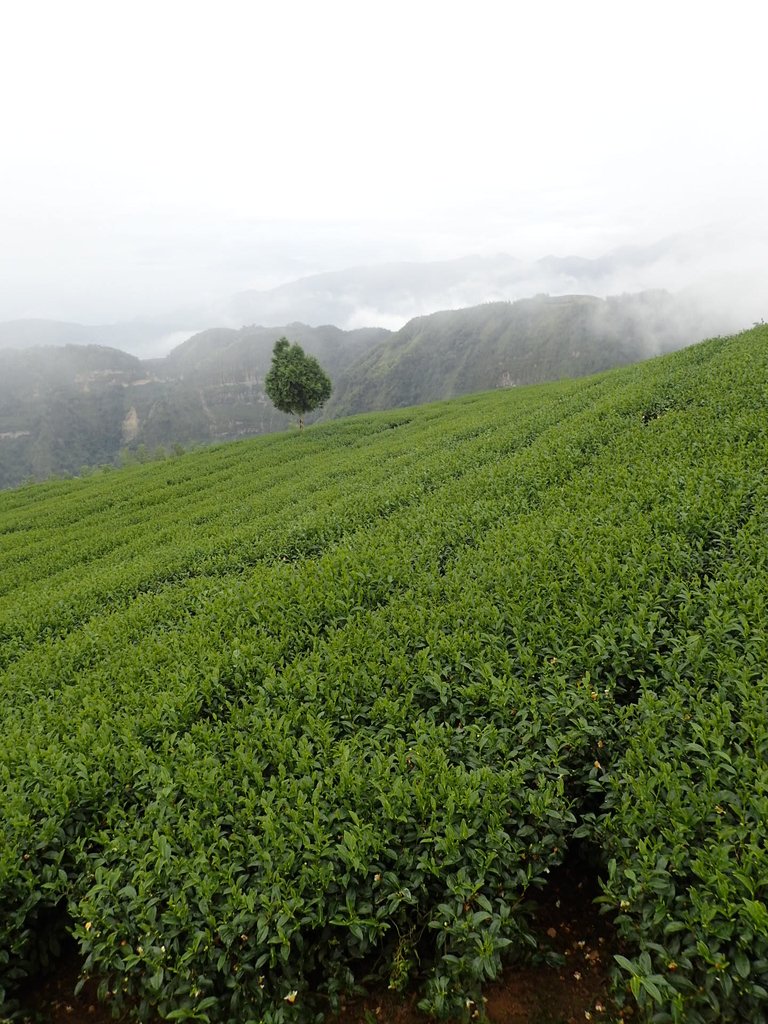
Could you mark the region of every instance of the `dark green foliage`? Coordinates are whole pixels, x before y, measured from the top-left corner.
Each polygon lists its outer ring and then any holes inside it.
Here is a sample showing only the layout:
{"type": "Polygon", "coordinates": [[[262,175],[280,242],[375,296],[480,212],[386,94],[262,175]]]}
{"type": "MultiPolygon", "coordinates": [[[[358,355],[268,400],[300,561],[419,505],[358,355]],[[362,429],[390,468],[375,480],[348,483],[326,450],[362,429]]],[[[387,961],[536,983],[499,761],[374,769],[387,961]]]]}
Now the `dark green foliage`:
{"type": "Polygon", "coordinates": [[[616,973],[643,1020],[707,1023],[768,1020],[768,927],[765,822],[768,815],[768,484],[766,475],[768,328],[763,328],[585,381],[519,389],[319,426],[303,435],[227,445],[81,480],[51,482],[0,495],[0,982],[11,991],[52,953],[51,914],[68,915],[88,971],[117,1008],[135,997],[141,1017],[223,1024],[308,1022],[370,974],[397,988],[413,977],[427,1010],[462,1017],[505,957],[523,958],[535,945],[529,902],[576,838],[593,845],[608,911],[627,943],[616,973]]]}
{"type": "Polygon", "coordinates": [[[265,392],[279,411],[298,416],[301,429],[305,414],[323,406],[331,395],[332,387],[330,379],[314,357],[306,355],[302,347],[296,343],[292,344],[284,336],[274,344],[272,365],[265,379],[265,392]]]}

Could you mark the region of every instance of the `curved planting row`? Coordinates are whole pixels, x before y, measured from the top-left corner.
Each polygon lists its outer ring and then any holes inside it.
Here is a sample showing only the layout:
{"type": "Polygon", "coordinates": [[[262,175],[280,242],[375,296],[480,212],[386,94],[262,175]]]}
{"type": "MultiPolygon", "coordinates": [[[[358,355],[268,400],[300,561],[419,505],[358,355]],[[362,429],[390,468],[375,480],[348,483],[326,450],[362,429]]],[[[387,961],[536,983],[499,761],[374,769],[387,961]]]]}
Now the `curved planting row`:
{"type": "Polygon", "coordinates": [[[766,728],[766,330],[757,330],[592,380],[503,393],[358,420],[189,456],[168,464],[30,492],[28,508],[14,494],[0,510],[0,532],[27,550],[0,606],[6,637],[3,700],[0,972],[9,992],[48,955],[40,922],[58,912],[80,942],[85,972],[100,978],[102,997],[147,1018],[235,1023],[310,1021],[363,979],[378,976],[397,989],[417,980],[425,1010],[468,1017],[505,958],[524,957],[536,944],[528,899],[578,837],[604,856],[604,902],[627,942],[616,969],[649,1019],[691,1021],[764,1020],[768,1012],[765,890],[766,728]],[[76,528],[78,501],[92,541],[82,560],[60,540],[76,528]]]}

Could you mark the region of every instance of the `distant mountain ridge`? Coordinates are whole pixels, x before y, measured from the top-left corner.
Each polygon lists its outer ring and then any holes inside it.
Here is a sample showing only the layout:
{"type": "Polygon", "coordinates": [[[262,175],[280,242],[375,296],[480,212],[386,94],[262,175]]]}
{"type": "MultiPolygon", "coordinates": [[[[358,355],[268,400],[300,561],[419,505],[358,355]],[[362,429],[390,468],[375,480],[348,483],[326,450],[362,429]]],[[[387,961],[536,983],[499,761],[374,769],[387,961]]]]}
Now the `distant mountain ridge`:
{"type": "Polygon", "coordinates": [[[579,377],[683,347],[708,335],[708,324],[687,301],[660,290],[603,299],[585,295],[539,296],[511,303],[497,302],[460,310],[439,312],[415,319],[352,365],[340,378],[323,416],[330,418],[365,411],[424,403],[493,388],[539,383],[565,377],[579,377]]]}
{"type": "Polygon", "coordinates": [[[312,327],[300,322],[292,322],[279,327],[248,326],[239,329],[213,328],[199,333],[177,346],[163,359],[145,360],[145,364],[164,377],[183,374],[187,380],[194,377],[206,380],[216,374],[224,381],[263,377],[269,368],[275,339],[283,334],[312,349],[312,353],[324,364],[330,373],[337,374],[351,355],[358,357],[366,352],[376,343],[384,342],[391,334],[388,330],[381,328],[363,328],[351,331],[344,331],[332,325],[312,327]]]}
{"type": "Polygon", "coordinates": [[[497,301],[512,301],[538,294],[560,295],[581,294],[603,297],[663,288],[675,292],[688,289],[708,315],[715,331],[727,333],[766,313],[761,303],[766,288],[758,281],[731,282],[725,291],[710,280],[703,282],[702,253],[718,254],[724,241],[714,232],[691,232],[642,246],[625,246],[592,258],[550,255],[538,260],[524,260],[506,254],[465,256],[457,259],[419,262],[393,262],[352,267],[304,276],[265,290],[251,289],[154,316],[99,326],[39,320],[19,320],[0,323],[0,348],[53,344],[97,344],[124,349],[143,358],[163,356],[181,341],[213,325],[235,328],[256,324],[271,328],[298,322],[315,327],[332,324],[343,330],[377,326],[399,331],[411,319],[440,310],[457,309],[497,301]]]}
{"type": "Polygon", "coordinates": [[[0,487],[14,486],[28,478],[43,479],[55,473],[78,474],[84,466],[116,463],[126,451],[145,458],[155,450],[252,436],[288,428],[292,419],[276,410],[263,392],[263,379],[269,369],[273,344],[283,332],[307,347],[334,376],[390,333],[382,329],[343,332],[332,326],[317,328],[295,323],[279,328],[212,329],[201,333],[176,348],[166,358],[146,360],[103,345],[72,345],[0,350],[0,487]]]}
{"type": "MultiPolygon", "coordinates": [[[[502,253],[489,256],[470,255],[458,259],[418,263],[406,262],[361,266],[307,276],[265,291],[251,290],[239,293],[216,309],[221,322],[285,323],[293,319],[312,324],[333,323],[346,329],[372,324],[399,328],[408,320],[440,310],[457,309],[497,301],[514,301],[540,293],[554,295],[587,294],[598,297],[663,288],[673,290],[693,283],[695,261],[707,239],[697,232],[663,239],[651,245],[619,247],[595,258],[550,255],[537,260],[524,260],[502,253]]],[[[730,310],[723,310],[723,329],[742,325],[739,317],[729,319],[730,310]]]]}
{"type": "Polygon", "coordinates": [[[152,351],[163,338],[167,338],[182,330],[183,325],[136,322],[131,322],[101,325],[92,325],[37,318],[0,322],[0,349],[27,349],[40,346],[95,345],[130,351],[134,355],[146,354],[152,351]]]}
{"type": "Polygon", "coordinates": [[[80,345],[0,351],[0,487],[14,486],[26,478],[41,479],[54,473],[79,473],[82,466],[116,462],[126,450],[142,457],[155,449],[233,439],[287,428],[292,420],[275,410],[262,389],[275,339],[284,334],[316,356],[334,381],[334,392],[328,406],[312,417],[325,419],[362,411],[417,404],[476,391],[585,375],[684,346],[715,332],[685,299],[657,291],[606,299],[577,295],[492,303],[415,318],[394,334],[381,327],[344,331],[334,326],[315,327],[295,321],[279,327],[216,328],[194,335],[163,358],[145,360],[102,345],[80,345]]]}

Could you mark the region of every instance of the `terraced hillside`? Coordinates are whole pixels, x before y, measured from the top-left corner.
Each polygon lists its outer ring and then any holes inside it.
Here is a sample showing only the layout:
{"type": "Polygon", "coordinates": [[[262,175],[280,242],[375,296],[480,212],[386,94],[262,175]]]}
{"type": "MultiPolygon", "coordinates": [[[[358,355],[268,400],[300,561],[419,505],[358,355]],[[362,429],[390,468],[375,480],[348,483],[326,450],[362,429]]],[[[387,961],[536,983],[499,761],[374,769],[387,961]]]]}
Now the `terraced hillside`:
{"type": "Polygon", "coordinates": [[[528,900],[576,845],[591,850],[603,887],[602,903],[625,940],[616,971],[643,1019],[690,1022],[768,1020],[768,766],[766,599],[768,595],[768,327],[585,380],[504,391],[233,444],[120,472],[0,494],[1,787],[0,974],[9,1014],[19,982],[39,970],[69,930],[81,946],[84,973],[101,979],[101,997],[143,1019],[279,1024],[315,1020],[358,980],[376,975],[392,986],[419,985],[426,1010],[470,1018],[503,961],[528,956],[536,940],[528,900]]]}

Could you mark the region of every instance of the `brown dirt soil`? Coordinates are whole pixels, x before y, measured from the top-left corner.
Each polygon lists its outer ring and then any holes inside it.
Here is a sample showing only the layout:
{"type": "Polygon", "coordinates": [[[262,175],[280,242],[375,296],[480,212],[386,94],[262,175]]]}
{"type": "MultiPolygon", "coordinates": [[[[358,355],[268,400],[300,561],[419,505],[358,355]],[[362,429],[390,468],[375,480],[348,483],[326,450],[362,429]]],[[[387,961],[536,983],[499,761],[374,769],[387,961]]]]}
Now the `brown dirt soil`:
{"type": "Polygon", "coordinates": [[[132,1018],[124,1015],[116,1020],[112,1015],[110,1007],[99,1002],[96,995],[97,985],[96,981],[88,981],[77,996],[73,994],[80,975],[81,960],[76,953],[70,952],[63,957],[53,973],[24,989],[20,995],[22,1007],[19,1019],[23,1024],[127,1024],[132,1018]]]}
{"type": "MultiPolygon", "coordinates": [[[[546,891],[535,900],[538,906],[535,919],[542,949],[549,949],[561,955],[563,962],[560,966],[509,966],[499,979],[485,987],[485,1011],[490,1024],[602,1024],[630,1019],[632,1010],[620,1011],[610,996],[609,970],[619,943],[607,919],[600,916],[593,902],[599,891],[595,882],[586,881],[583,869],[565,867],[554,874],[546,891]]],[[[385,990],[358,1001],[352,1002],[339,1014],[328,1020],[327,1024],[425,1024],[434,1020],[417,1009],[418,995],[398,996],[385,990]]]]}
{"type": "MultiPolygon", "coordinates": [[[[618,1012],[611,999],[608,972],[618,945],[611,926],[597,911],[592,901],[598,893],[594,884],[585,880],[583,870],[566,868],[559,870],[537,901],[536,923],[542,946],[562,955],[561,966],[511,966],[485,990],[485,1008],[490,1024],[604,1024],[630,1018],[631,1011],[618,1012]]],[[[61,960],[55,972],[22,993],[23,1016],[17,1019],[28,1024],[116,1024],[109,1007],[97,1002],[95,982],[88,982],[78,996],[73,995],[81,964],[74,952],[61,960]]],[[[427,1024],[431,1019],[417,1009],[418,994],[399,995],[383,989],[371,991],[367,997],[348,1002],[338,1014],[328,1018],[327,1024],[427,1024]]],[[[129,1024],[130,1014],[119,1018],[118,1024],[129,1024]]]]}

